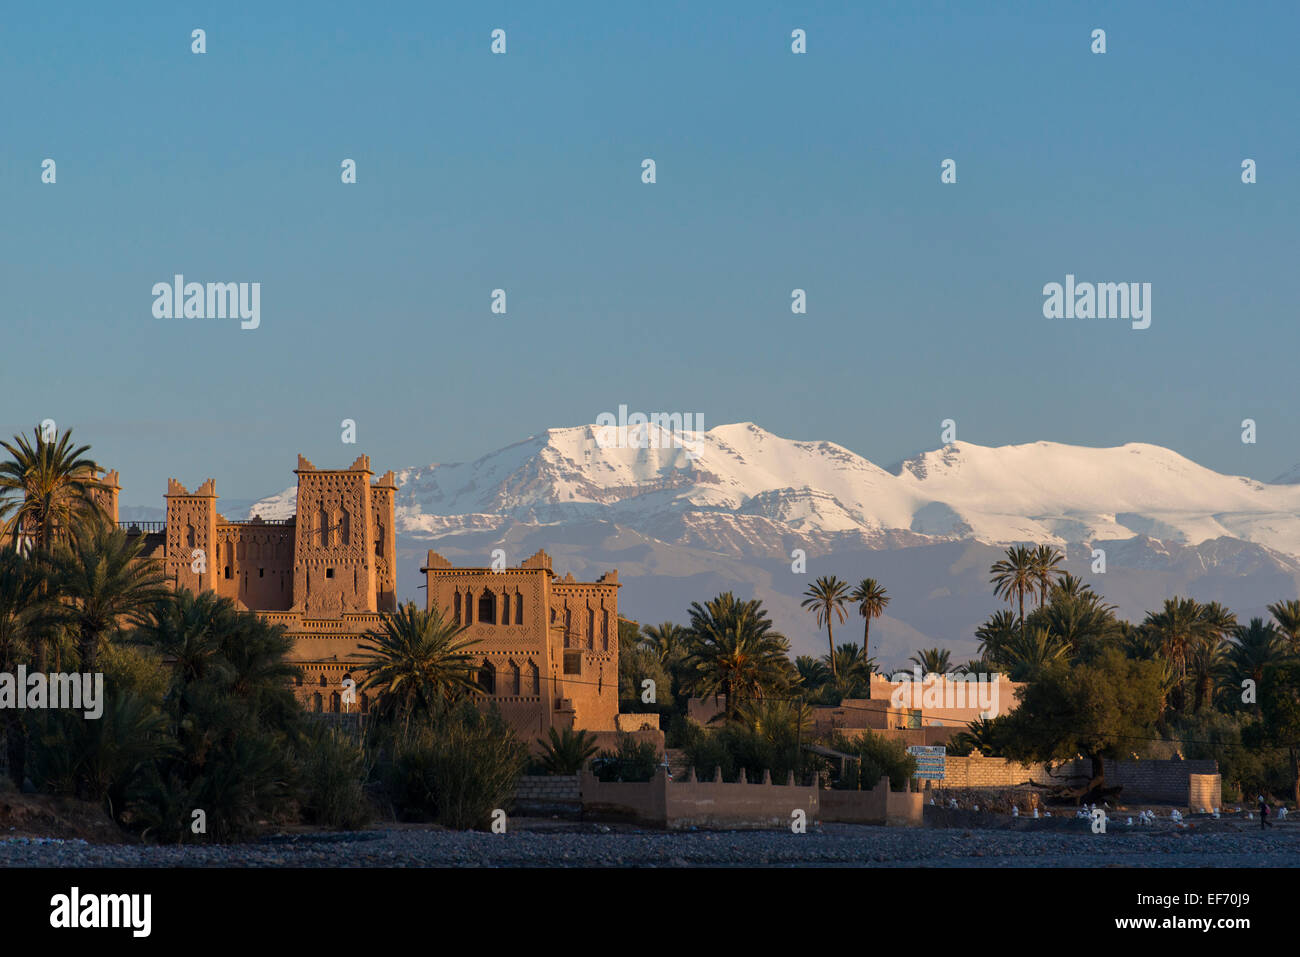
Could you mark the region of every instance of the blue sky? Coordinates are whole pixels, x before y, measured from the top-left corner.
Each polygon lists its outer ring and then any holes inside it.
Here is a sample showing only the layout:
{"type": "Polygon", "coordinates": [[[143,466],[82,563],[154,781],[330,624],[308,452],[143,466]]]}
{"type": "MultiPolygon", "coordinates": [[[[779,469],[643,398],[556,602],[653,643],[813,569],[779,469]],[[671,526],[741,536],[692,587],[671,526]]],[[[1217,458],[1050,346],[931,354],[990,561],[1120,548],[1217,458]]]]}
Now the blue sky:
{"type": "Polygon", "coordinates": [[[379,469],[472,458],[545,428],[593,422],[602,410],[699,411],[708,425],[750,420],[787,437],[834,440],[883,465],[939,442],[939,421],[955,418],[960,439],[991,445],[1047,440],[1093,445],[1157,442],[1218,470],[1268,479],[1300,460],[1295,394],[1297,233],[1296,8],[1294,4],[655,3],[643,4],[201,4],[72,5],[10,10],[0,31],[0,83],[6,91],[0,140],[0,277],[5,289],[0,434],[54,418],[122,473],[125,503],[159,505],[169,475],[189,484],[213,476],[223,497],[255,497],[288,486],[298,451],[327,468],[368,452],[379,469]],[[244,332],[236,322],[153,318],[151,287],[178,272],[195,281],[261,281],[261,328],[244,332]],[[1082,280],[1151,282],[1153,325],[1042,318],[1042,286],[1069,273],[1082,280]],[[790,290],[807,289],[809,314],[791,315],[790,290]],[[507,289],[508,315],[491,315],[490,291],[507,289]],[[357,446],[340,444],[341,419],[357,420],[357,446]],[[507,30],[508,54],[492,56],[489,33],[507,30]],[[794,27],[808,31],[808,54],[789,52],[794,27]],[[1239,163],[1256,159],[1259,183],[1242,185],[1239,163]],[[942,159],[957,160],[958,183],[939,183],[942,159]],[[1106,29],[1108,53],[1090,53],[1090,31],[1106,29]],[[1244,417],[1258,421],[1258,444],[1240,442],[1244,417]],[[207,30],[207,54],[189,52],[193,28],[207,30]],[[342,159],[357,160],[358,183],[340,183],[342,159]],[[39,182],[44,157],[57,160],[57,184],[39,182]],[[640,183],[644,157],[656,159],[658,183],[640,183]]]}

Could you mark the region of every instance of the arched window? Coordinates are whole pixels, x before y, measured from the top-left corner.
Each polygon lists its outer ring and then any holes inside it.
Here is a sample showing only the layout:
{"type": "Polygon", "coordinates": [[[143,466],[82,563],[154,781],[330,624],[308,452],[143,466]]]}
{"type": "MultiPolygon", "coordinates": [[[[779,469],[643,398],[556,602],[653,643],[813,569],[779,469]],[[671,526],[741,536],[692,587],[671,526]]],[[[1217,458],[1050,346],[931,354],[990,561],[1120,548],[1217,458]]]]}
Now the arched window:
{"type": "Polygon", "coordinates": [[[485,661],[479,670],[477,678],[477,683],[481,690],[488,694],[495,694],[495,685],[496,671],[493,665],[489,661],[485,661]]]}
{"type": "Polygon", "coordinates": [[[462,596],[458,589],[454,594],[453,599],[453,614],[455,623],[459,625],[461,622],[461,604],[462,596]]]}
{"type": "Polygon", "coordinates": [[[341,713],[341,696],[339,692],[335,692],[331,694],[330,707],[332,713],[341,713]]]}
{"type": "Polygon", "coordinates": [[[322,673],[319,678],[319,687],[327,687],[328,685],[326,676],[322,673]]]}
{"type": "Polygon", "coordinates": [[[318,692],[313,695],[313,710],[318,713],[323,712],[323,699],[321,694],[318,692]]]}
{"type": "Polygon", "coordinates": [[[465,625],[473,624],[474,618],[473,613],[474,609],[473,604],[473,596],[472,589],[467,589],[465,596],[465,625]]]}
{"type": "Polygon", "coordinates": [[[587,648],[595,649],[595,616],[594,609],[588,606],[587,627],[587,648]]]}
{"type": "Polygon", "coordinates": [[[495,624],[497,620],[495,594],[490,590],[485,590],[480,597],[478,602],[477,617],[480,622],[485,623],[495,624]]]}
{"type": "Polygon", "coordinates": [[[517,591],[515,597],[515,625],[523,625],[523,601],[522,594],[517,591]]]}
{"type": "Polygon", "coordinates": [[[512,660],[509,665],[510,669],[510,694],[517,696],[522,694],[521,670],[519,664],[512,660]]]}
{"type": "Polygon", "coordinates": [[[540,673],[537,664],[530,660],[528,664],[529,686],[529,694],[536,695],[540,695],[540,673]]]}
{"type": "Polygon", "coordinates": [[[502,599],[501,624],[506,625],[510,625],[510,596],[509,592],[503,592],[502,599]]]}
{"type": "Polygon", "coordinates": [[[340,533],[341,544],[345,546],[350,545],[350,524],[351,518],[350,513],[345,507],[341,512],[340,525],[339,529],[340,533]]]}
{"type": "Polygon", "coordinates": [[[323,547],[328,547],[330,542],[330,516],[328,511],[323,502],[319,505],[317,517],[320,545],[323,547]]]}

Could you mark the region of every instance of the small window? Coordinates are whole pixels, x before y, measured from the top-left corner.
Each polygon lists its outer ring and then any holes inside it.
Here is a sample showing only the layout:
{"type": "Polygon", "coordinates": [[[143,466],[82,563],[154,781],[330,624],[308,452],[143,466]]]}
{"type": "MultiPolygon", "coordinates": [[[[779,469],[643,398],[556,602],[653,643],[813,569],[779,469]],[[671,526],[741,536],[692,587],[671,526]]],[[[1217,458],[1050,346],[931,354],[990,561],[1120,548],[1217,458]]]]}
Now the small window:
{"type": "Polygon", "coordinates": [[[224,566],[224,577],[228,580],[233,578],[232,569],[230,565],[224,566]]]}
{"type": "Polygon", "coordinates": [[[564,674],[569,675],[581,675],[581,651],[564,651],[564,674]]]}
{"type": "Polygon", "coordinates": [[[333,579],[335,568],[326,568],[325,578],[329,579],[333,579]]]}
{"type": "Polygon", "coordinates": [[[259,579],[264,577],[264,568],[259,568],[259,579]]]}

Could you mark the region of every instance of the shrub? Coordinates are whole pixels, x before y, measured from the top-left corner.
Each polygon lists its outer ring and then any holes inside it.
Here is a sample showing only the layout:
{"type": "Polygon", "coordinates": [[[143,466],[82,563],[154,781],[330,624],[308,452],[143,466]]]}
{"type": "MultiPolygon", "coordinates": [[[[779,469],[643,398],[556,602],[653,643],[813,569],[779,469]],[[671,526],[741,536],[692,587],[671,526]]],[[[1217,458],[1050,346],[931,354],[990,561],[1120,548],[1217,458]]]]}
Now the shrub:
{"type": "Polygon", "coordinates": [[[601,781],[612,782],[646,782],[653,778],[659,766],[658,752],[653,743],[648,741],[638,742],[630,735],[625,735],[621,738],[619,748],[615,752],[603,751],[593,763],[593,771],[601,781]]]}
{"type": "Polygon", "coordinates": [[[378,779],[398,814],[406,819],[431,820],[448,827],[462,829],[486,826],[493,810],[507,805],[527,761],[527,749],[496,710],[484,714],[471,701],[463,701],[434,722],[407,725],[382,732],[376,766],[378,779]]]}
{"type": "Polygon", "coordinates": [[[373,809],[364,790],[364,783],[369,775],[369,760],[359,741],[344,731],[318,723],[300,739],[299,752],[303,816],[308,822],[334,828],[351,829],[362,827],[373,818],[373,809]]]}
{"type": "Polygon", "coordinates": [[[889,777],[891,788],[895,790],[904,790],[916,768],[915,758],[907,752],[903,744],[869,732],[855,739],[850,739],[838,732],[832,736],[830,747],[835,750],[859,757],[858,762],[847,762],[837,786],[848,789],[873,789],[882,777],[889,777]]]}

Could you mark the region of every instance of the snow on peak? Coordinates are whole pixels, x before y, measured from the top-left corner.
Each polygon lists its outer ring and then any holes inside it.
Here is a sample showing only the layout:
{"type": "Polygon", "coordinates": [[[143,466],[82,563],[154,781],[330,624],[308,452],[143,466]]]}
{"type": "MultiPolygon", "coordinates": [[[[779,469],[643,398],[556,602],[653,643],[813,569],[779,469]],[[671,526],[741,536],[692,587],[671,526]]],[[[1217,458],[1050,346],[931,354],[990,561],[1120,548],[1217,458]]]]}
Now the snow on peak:
{"type": "MultiPolygon", "coordinates": [[[[684,432],[652,422],[620,429],[596,424],[550,429],[469,462],[409,468],[397,472],[399,530],[431,537],[512,522],[544,524],[594,518],[652,531],[690,526],[698,536],[704,512],[712,529],[758,522],[804,536],[856,536],[868,544],[887,534],[977,540],[998,544],[1028,541],[1070,543],[1148,536],[1191,545],[1219,537],[1238,538],[1300,557],[1300,467],[1271,485],[1213,472],[1164,447],[1138,443],[1109,448],[1090,448],[1043,441],[995,448],[959,441],[907,458],[891,473],[834,442],[788,440],[747,421],[684,432]]],[[[250,511],[270,520],[293,514],[295,488],[254,504],[250,511]]]]}

